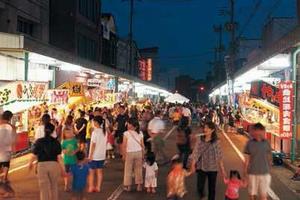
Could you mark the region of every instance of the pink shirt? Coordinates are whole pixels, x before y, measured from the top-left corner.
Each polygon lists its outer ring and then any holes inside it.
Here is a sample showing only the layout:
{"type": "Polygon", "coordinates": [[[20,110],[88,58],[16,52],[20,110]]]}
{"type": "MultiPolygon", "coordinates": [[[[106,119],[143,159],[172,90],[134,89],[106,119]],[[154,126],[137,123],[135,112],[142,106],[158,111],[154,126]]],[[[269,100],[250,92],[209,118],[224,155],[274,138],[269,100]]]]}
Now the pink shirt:
{"type": "Polygon", "coordinates": [[[224,182],[227,186],[226,193],[225,191],[225,196],[231,199],[238,199],[239,197],[239,188],[242,187],[243,184],[241,180],[234,180],[228,179],[224,179],[224,182]]]}

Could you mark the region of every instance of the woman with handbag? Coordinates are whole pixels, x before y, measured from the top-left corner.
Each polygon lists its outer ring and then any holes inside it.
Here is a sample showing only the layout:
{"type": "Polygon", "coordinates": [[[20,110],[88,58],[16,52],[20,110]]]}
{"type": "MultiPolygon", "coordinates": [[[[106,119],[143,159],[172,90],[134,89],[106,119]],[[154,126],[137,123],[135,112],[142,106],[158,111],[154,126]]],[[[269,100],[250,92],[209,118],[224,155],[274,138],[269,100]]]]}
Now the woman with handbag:
{"type": "Polygon", "coordinates": [[[123,159],[125,160],[124,177],[124,190],[127,191],[131,191],[133,174],[134,172],[135,182],[136,186],[137,184],[137,191],[142,191],[143,177],[142,173],[143,167],[144,148],[143,135],[139,130],[139,123],[137,119],[131,118],[127,121],[127,126],[128,130],[124,134],[124,139],[123,143],[124,151],[124,155],[123,159]]]}
{"type": "Polygon", "coordinates": [[[211,122],[206,122],[204,129],[204,134],[197,142],[193,150],[191,166],[193,172],[197,172],[197,189],[201,200],[205,197],[204,190],[205,186],[206,178],[208,178],[208,200],[215,200],[215,196],[217,176],[218,171],[220,168],[221,175],[223,178],[226,174],[224,167],[223,160],[223,156],[220,143],[217,137],[217,128],[215,124],[211,122]]]}

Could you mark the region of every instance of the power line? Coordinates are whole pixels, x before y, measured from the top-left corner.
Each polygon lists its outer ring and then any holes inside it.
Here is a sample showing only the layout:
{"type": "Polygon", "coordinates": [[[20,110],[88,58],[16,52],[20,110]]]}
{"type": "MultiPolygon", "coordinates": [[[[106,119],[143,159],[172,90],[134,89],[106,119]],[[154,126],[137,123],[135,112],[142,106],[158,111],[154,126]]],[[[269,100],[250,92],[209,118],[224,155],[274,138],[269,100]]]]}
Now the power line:
{"type": "Polygon", "coordinates": [[[248,26],[249,24],[257,13],[262,3],[262,0],[258,0],[255,5],[251,13],[243,26],[239,34],[238,38],[240,38],[241,37],[248,26]]]}
{"type": "Polygon", "coordinates": [[[214,53],[214,51],[206,51],[208,52],[204,52],[200,54],[194,54],[186,55],[182,55],[166,56],[162,56],[152,57],[153,59],[160,60],[186,60],[184,59],[193,60],[195,61],[198,60],[202,57],[214,53]]]}
{"type": "Polygon", "coordinates": [[[273,5],[270,10],[266,16],[266,19],[269,19],[271,16],[274,10],[276,10],[279,6],[281,2],[281,0],[277,0],[273,5]]]}

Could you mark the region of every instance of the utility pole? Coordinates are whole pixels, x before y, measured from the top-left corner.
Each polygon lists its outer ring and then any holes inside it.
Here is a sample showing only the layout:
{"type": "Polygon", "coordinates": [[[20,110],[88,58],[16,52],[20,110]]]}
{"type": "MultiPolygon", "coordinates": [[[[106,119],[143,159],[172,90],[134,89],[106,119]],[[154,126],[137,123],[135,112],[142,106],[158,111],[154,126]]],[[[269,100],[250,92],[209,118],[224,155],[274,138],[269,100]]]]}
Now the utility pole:
{"type": "Polygon", "coordinates": [[[228,87],[228,102],[230,105],[234,105],[235,100],[234,99],[234,76],[233,78],[234,72],[236,52],[236,39],[235,32],[237,23],[235,21],[235,0],[229,0],[230,2],[230,8],[229,12],[230,18],[230,22],[226,23],[225,26],[226,30],[231,33],[230,37],[231,39],[229,52],[228,57],[227,55],[225,59],[226,65],[227,83],[228,87]]]}
{"type": "Polygon", "coordinates": [[[223,42],[223,27],[221,24],[218,26],[213,26],[214,32],[218,33],[218,43],[216,48],[215,49],[215,65],[216,71],[215,73],[217,81],[221,81],[222,77],[221,78],[222,72],[221,68],[222,66],[222,57],[224,49],[223,42]]]}
{"type": "Polygon", "coordinates": [[[133,20],[134,4],[134,0],[130,0],[130,8],[129,25],[129,63],[128,61],[129,65],[129,72],[132,76],[134,73],[134,67],[131,65],[133,64],[132,61],[132,52],[133,36],[133,20]]]}

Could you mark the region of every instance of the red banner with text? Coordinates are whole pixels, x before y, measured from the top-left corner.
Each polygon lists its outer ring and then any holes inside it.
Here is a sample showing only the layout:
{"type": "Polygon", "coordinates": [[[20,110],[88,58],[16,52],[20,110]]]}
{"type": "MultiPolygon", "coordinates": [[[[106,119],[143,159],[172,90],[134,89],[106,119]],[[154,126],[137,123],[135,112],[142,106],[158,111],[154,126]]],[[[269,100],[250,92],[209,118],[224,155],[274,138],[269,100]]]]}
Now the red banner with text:
{"type": "Polygon", "coordinates": [[[280,93],[279,97],[280,111],[280,121],[279,119],[280,127],[280,137],[283,139],[289,139],[292,137],[293,131],[293,83],[290,81],[284,81],[279,83],[279,87],[280,93]]]}

